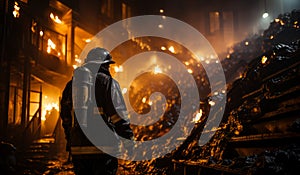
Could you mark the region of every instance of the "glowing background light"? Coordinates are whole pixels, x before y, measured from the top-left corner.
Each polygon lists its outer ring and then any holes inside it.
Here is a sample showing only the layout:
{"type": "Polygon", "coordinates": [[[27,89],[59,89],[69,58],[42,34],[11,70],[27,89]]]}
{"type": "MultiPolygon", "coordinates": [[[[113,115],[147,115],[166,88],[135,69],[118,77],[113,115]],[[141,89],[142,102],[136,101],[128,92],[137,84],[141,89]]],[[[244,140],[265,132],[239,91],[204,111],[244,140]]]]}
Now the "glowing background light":
{"type": "Polygon", "coordinates": [[[209,101],[209,105],[214,106],[215,104],[215,102],[213,101],[209,101]]]}
{"type": "Polygon", "coordinates": [[[198,112],[193,120],[193,122],[198,123],[199,123],[203,114],[202,109],[200,109],[199,112],[198,112]]]}
{"type": "Polygon", "coordinates": [[[127,88],[123,88],[122,90],[122,94],[126,94],[128,90],[127,88]]]}
{"type": "Polygon", "coordinates": [[[262,18],[266,18],[270,15],[266,12],[264,14],[263,12],[262,18]]]}
{"type": "Polygon", "coordinates": [[[115,66],[114,69],[115,72],[123,72],[123,66],[121,65],[119,66],[115,66]]]}
{"type": "Polygon", "coordinates": [[[266,56],[263,56],[261,60],[261,63],[264,64],[265,64],[268,59],[266,56]]]}
{"type": "Polygon", "coordinates": [[[55,22],[59,24],[62,24],[62,21],[58,18],[60,17],[56,16],[52,13],[50,13],[50,18],[55,22]]]}
{"type": "Polygon", "coordinates": [[[154,71],[154,74],[162,73],[162,72],[161,68],[157,65],[158,66],[155,66],[153,73],[154,71]]]}
{"type": "Polygon", "coordinates": [[[15,18],[19,18],[20,14],[19,12],[20,8],[18,3],[16,2],[15,2],[14,7],[14,11],[12,12],[14,17],[15,18]]]}
{"type": "Polygon", "coordinates": [[[50,103],[45,102],[48,103],[43,107],[44,109],[42,111],[42,115],[41,120],[44,121],[46,120],[46,115],[47,111],[51,111],[53,107],[54,108],[58,111],[59,109],[59,104],[54,102],[50,103]]]}
{"type": "Polygon", "coordinates": [[[166,47],[165,46],[161,46],[161,50],[165,51],[166,49],[166,47]]]}
{"type": "Polygon", "coordinates": [[[146,99],[147,101],[146,97],[143,97],[142,102],[145,103],[146,103],[146,99]]]}
{"type": "Polygon", "coordinates": [[[51,49],[55,49],[56,48],[56,44],[50,39],[48,39],[47,44],[48,44],[47,49],[47,53],[50,53],[51,51],[51,49]]]}
{"type": "Polygon", "coordinates": [[[175,48],[172,46],[170,46],[168,50],[172,53],[175,53],[175,48]]]}
{"type": "Polygon", "coordinates": [[[91,42],[91,39],[86,39],[85,42],[87,43],[91,42]]]}

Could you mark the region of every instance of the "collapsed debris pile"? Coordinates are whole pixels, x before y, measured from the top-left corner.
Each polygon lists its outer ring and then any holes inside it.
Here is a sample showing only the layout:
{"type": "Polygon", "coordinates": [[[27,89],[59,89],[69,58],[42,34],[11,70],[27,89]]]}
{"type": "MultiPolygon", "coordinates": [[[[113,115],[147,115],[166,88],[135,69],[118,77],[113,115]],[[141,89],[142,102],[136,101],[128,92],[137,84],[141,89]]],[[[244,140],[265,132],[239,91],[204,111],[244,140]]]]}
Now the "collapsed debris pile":
{"type": "MultiPolygon", "coordinates": [[[[176,159],[189,160],[199,162],[199,166],[208,166],[220,165],[234,170],[238,170],[242,173],[259,174],[269,174],[273,173],[281,174],[284,172],[297,172],[298,169],[296,165],[300,163],[299,122],[300,100],[299,92],[300,88],[299,80],[300,74],[300,39],[290,44],[275,44],[272,49],[264,53],[251,61],[240,79],[236,80],[229,89],[227,96],[227,104],[223,120],[215,134],[208,144],[201,147],[191,141],[176,159]]],[[[186,161],[185,166],[193,165],[186,161]]],[[[199,139],[199,133],[197,139],[199,139]]]]}
{"type": "MultiPolygon", "coordinates": [[[[209,101],[214,101],[216,95],[207,96],[201,122],[197,124],[190,135],[180,147],[173,152],[161,158],[138,162],[125,162],[120,164],[123,168],[125,174],[133,171],[137,174],[182,174],[183,170],[187,174],[196,174],[201,171],[201,174],[220,174],[224,173],[231,174],[283,174],[298,170],[296,165],[300,163],[300,146],[299,139],[300,123],[299,116],[300,106],[299,85],[300,65],[300,32],[299,28],[300,10],[278,16],[270,25],[268,29],[261,35],[254,35],[235,45],[222,62],[228,84],[227,102],[223,120],[209,143],[199,147],[198,141],[206,121],[210,105],[209,101]]],[[[148,93],[144,90],[136,100],[140,101],[148,93]]],[[[175,109],[170,109],[170,114],[178,112],[178,104],[175,109]]],[[[143,136],[141,128],[136,128],[136,132],[143,136]]],[[[177,93],[166,88],[166,94],[170,92],[177,93]]],[[[204,79],[203,83],[210,84],[204,79]]],[[[175,119],[172,123],[176,122],[176,116],[175,119]]]]}
{"type": "Polygon", "coordinates": [[[279,43],[286,44],[290,44],[294,42],[300,38],[300,10],[295,10],[290,13],[281,14],[275,19],[271,22],[268,28],[261,34],[256,34],[249,36],[240,42],[234,45],[232,48],[228,49],[227,57],[221,61],[225,74],[227,81],[231,82],[240,77],[240,73],[244,71],[247,64],[252,60],[257,57],[261,55],[265,52],[272,49],[272,46],[279,43]]]}

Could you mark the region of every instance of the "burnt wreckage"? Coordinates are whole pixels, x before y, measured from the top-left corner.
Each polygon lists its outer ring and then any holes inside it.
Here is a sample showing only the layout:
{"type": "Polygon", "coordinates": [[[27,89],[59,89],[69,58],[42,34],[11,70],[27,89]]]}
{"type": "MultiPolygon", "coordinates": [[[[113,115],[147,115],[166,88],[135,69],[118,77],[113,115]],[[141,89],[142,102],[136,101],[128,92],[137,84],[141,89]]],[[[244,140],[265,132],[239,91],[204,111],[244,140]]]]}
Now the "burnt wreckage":
{"type": "Polygon", "coordinates": [[[243,77],[235,81],[229,90],[227,96],[227,103],[223,120],[215,134],[208,144],[202,147],[192,144],[198,137],[203,128],[203,124],[196,126],[194,131],[184,144],[174,155],[173,163],[176,164],[175,172],[184,171],[188,174],[194,174],[201,171],[206,173],[219,172],[226,172],[229,174],[243,174],[247,173],[252,174],[288,173],[297,172],[300,161],[300,147],[299,143],[300,131],[300,120],[299,116],[300,108],[300,86],[299,82],[300,68],[300,40],[289,45],[281,44],[275,45],[273,49],[267,52],[250,62],[248,68],[244,73],[243,77]]]}
{"type": "MultiPolygon", "coordinates": [[[[222,93],[207,95],[200,101],[203,114],[200,122],[196,123],[193,129],[182,145],[172,152],[160,158],[153,160],[127,163],[124,167],[124,171],[132,171],[144,174],[205,174],[294,174],[299,171],[300,157],[300,92],[300,32],[299,28],[300,14],[299,9],[288,13],[279,15],[262,34],[249,37],[234,46],[234,52],[221,61],[228,85],[225,111],[221,122],[214,135],[206,145],[199,146],[199,140],[207,120],[207,114],[211,107],[211,101],[215,102],[214,109],[218,112],[217,103],[225,97],[222,93]]],[[[177,112],[176,108],[170,111],[177,112]]]]}

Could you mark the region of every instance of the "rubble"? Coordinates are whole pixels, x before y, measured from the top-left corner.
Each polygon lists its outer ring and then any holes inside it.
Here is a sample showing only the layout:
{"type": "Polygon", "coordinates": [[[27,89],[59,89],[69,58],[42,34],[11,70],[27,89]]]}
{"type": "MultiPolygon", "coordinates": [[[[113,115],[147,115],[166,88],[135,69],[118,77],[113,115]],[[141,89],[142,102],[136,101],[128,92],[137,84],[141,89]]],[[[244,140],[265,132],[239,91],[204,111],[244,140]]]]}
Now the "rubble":
{"type": "MultiPolygon", "coordinates": [[[[300,32],[299,28],[300,14],[299,10],[280,15],[271,23],[269,28],[260,36],[256,35],[248,38],[236,45],[227,58],[222,61],[226,76],[231,82],[228,87],[227,100],[227,104],[223,120],[215,134],[209,143],[200,148],[194,145],[192,140],[182,151],[174,153],[176,160],[194,160],[199,162],[206,158],[206,163],[199,163],[199,167],[203,167],[207,166],[214,167],[217,165],[249,174],[292,174],[299,171],[298,165],[300,160],[299,144],[299,124],[300,98],[299,94],[300,86],[299,82],[300,72],[300,32]],[[236,69],[247,64],[242,72],[238,72],[236,69]],[[291,31],[293,35],[284,35],[291,31]],[[247,45],[243,44],[247,41],[247,45]]],[[[194,140],[199,140],[199,134],[194,134],[194,140]]],[[[185,164],[185,166],[192,166],[192,164],[185,164]]],[[[221,171],[215,168],[215,172],[221,171]]]]}
{"type": "MultiPolygon", "coordinates": [[[[261,34],[255,34],[248,37],[242,41],[234,45],[232,48],[228,49],[228,53],[226,58],[221,61],[221,63],[225,72],[226,80],[232,82],[239,78],[241,73],[246,70],[243,68],[251,61],[266,52],[272,49],[275,45],[278,49],[296,42],[296,41],[300,39],[300,10],[295,10],[290,13],[281,14],[275,19],[271,23],[268,28],[261,34]],[[247,45],[245,44],[247,41],[247,45]]],[[[287,49],[282,49],[284,50],[292,53],[292,51],[287,49]]],[[[285,55],[279,52],[278,55],[285,55]]]]}

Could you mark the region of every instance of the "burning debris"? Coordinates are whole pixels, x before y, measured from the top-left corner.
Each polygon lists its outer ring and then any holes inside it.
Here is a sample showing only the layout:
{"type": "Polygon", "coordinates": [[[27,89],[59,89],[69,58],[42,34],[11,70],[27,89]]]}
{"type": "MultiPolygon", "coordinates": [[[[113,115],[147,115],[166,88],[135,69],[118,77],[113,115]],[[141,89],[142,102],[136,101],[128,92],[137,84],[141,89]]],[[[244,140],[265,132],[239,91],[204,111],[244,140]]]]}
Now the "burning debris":
{"type": "MultiPolygon", "coordinates": [[[[175,154],[176,156],[173,162],[182,168],[185,166],[185,171],[192,173],[196,173],[199,169],[193,170],[193,165],[203,169],[213,169],[213,172],[226,172],[230,174],[248,173],[251,174],[279,174],[296,172],[299,170],[295,164],[299,164],[300,157],[298,137],[299,139],[299,112],[300,108],[299,91],[299,75],[300,40],[295,41],[288,44],[280,43],[275,44],[273,41],[266,41],[261,38],[261,42],[256,45],[263,46],[262,50],[249,51],[252,55],[262,53],[250,62],[242,75],[239,79],[232,83],[228,91],[228,98],[227,105],[223,121],[218,128],[217,131],[209,143],[201,147],[194,143],[199,137],[198,134],[194,134],[194,139],[187,144],[186,147],[175,154]]],[[[276,20],[284,20],[286,23],[274,24],[272,23],[269,29],[265,31],[263,37],[268,37],[272,34],[273,38],[277,38],[280,32],[286,31],[292,23],[299,20],[300,14],[297,10],[280,17],[276,20]],[[280,28],[279,33],[276,27],[280,28]]],[[[244,53],[240,53],[244,50],[240,48],[238,53],[231,53],[237,58],[244,53]]],[[[231,63],[231,58],[222,63],[231,63]]],[[[227,72],[236,70],[227,69],[227,72]]],[[[175,170],[180,172],[180,168],[175,170]]],[[[245,47],[250,45],[251,41],[245,47]]],[[[198,132],[202,130],[194,130],[198,132]]]]}
{"type": "MultiPolygon", "coordinates": [[[[300,11],[295,11],[277,17],[271,24],[269,28],[261,35],[257,35],[248,38],[233,47],[227,57],[222,62],[228,83],[227,103],[223,119],[218,128],[213,128],[216,132],[209,142],[203,146],[199,146],[198,142],[206,122],[208,113],[212,107],[218,106],[218,102],[222,97],[223,91],[208,94],[210,83],[205,75],[205,71],[201,66],[192,64],[187,60],[183,63],[192,70],[201,70],[198,76],[195,71],[191,72],[200,88],[201,97],[208,97],[201,99],[201,109],[195,110],[193,114],[187,114],[195,116],[191,122],[195,122],[195,127],[182,145],[171,153],[159,158],[146,161],[139,161],[135,162],[127,161],[120,163],[122,173],[127,174],[133,173],[140,174],[171,174],[183,172],[191,174],[200,172],[206,174],[219,173],[224,172],[230,174],[277,174],[297,172],[296,164],[300,161],[299,143],[297,140],[299,136],[299,95],[299,72],[300,42],[298,22],[300,18],[300,11]],[[292,31],[296,35],[289,35],[285,38],[281,37],[288,31],[292,31]],[[285,144],[281,144],[283,139],[285,144]]],[[[158,82],[148,81],[139,84],[145,84],[143,88],[128,90],[133,108],[141,114],[146,113],[153,107],[149,96],[154,92],[159,91],[163,93],[167,100],[166,110],[160,121],[150,126],[133,126],[136,137],[144,141],[163,136],[177,121],[180,109],[180,93],[171,86],[162,86],[166,84],[172,84],[172,82],[161,77],[158,82]]],[[[209,71],[214,71],[214,62],[209,62],[209,71]]],[[[150,150],[155,154],[156,147],[150,150]]],[[[158,72],[155,76],[162,76],[158,72]]],[[[163,147],[168,145],[160,145],[163,147]]]]}
{"type": "MultiPolygon", "coordinates": [[[[245,71],[245,67],[250,61],[266,52],[266,51],[271,50],[273,46],[280,43],[286,45],[288,45],[300,39],[299,28],[300,14],[300,10],[295,10],[290,13],[281,14],[275,19],[271,23],[268,29],[267,29],[260,35],[256,34],[248,37],[239,43],[235,44],[232,48],[229,49],[226,58],[221,61],[226,76],[226,80],[230,83],[240,77],[240,73],[245,71]]],[[[268,57],[262,57],[265,62],[268,57]]]]}

